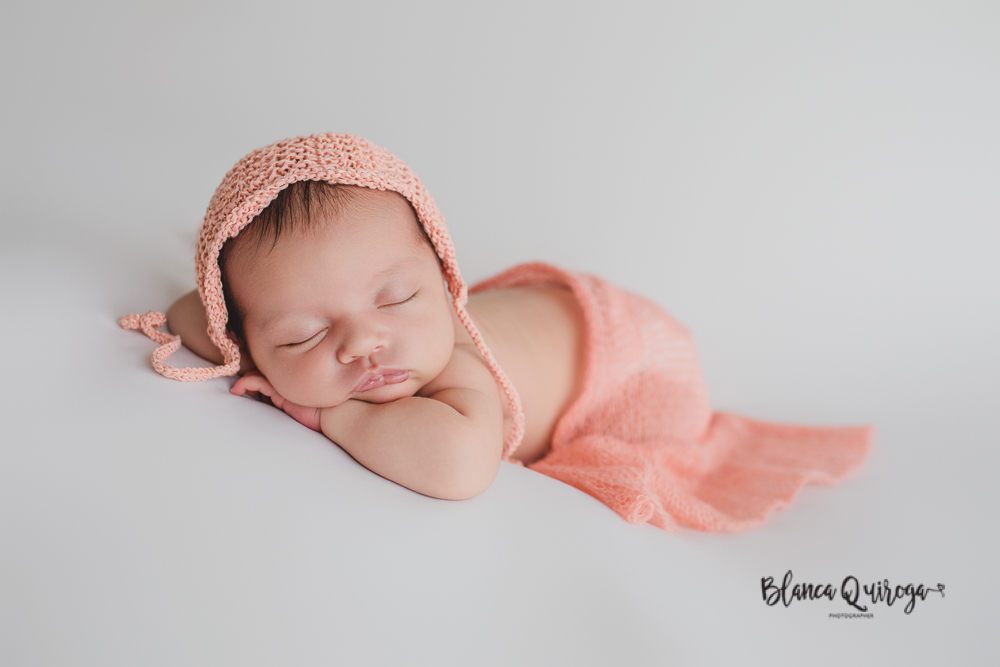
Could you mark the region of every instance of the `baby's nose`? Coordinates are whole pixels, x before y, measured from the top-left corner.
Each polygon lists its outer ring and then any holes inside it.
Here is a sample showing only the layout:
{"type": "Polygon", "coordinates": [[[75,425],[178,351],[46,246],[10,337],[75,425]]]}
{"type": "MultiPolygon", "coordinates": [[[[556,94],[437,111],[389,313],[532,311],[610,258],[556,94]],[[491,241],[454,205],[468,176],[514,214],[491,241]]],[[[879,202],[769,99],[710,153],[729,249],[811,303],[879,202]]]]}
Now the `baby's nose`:
{"type": "Polygon", "coordinates": [[[370,361],[373,354],[384,347],[385,343],[384,336],[373,330],[362,330],[354,329],[346,337],[337,352],[338,360],[345,365],[353,362],[358,359],[367,357],[370,361]]]}

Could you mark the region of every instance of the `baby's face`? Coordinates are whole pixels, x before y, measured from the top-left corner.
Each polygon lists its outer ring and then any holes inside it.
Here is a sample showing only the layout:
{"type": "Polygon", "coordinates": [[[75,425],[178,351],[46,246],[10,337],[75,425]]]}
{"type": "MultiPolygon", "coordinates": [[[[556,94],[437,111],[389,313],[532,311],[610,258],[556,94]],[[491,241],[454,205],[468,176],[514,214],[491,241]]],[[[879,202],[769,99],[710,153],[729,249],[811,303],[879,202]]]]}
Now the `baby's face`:
{"type": "Polygon", "coordinates": [[[282,237],[269,253],[270,242],[235,255],[228,269],[229,287],[244,311],[244,340],[258,369],[284,398],[307,407],[332,407],[352,398],[379,404],[412,395],[442,372],[451,357],[455,342],[453,314],[435,252],[418,236],[417,219],[407,202],[399,194],[371,191],[335,218],[282,237]]]}

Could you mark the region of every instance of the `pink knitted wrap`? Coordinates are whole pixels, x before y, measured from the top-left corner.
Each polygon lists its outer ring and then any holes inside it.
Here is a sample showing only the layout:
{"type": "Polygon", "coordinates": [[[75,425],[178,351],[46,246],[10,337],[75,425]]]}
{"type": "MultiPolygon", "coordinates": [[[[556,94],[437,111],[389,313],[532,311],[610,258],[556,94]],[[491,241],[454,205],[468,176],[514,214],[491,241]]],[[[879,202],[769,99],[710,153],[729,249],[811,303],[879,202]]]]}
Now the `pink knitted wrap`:
{"type": "Polygon", "coordinates": [[[226,175],[209,203],[196,250],[196,277],[198,289],[208,317],[208,335],[223,354],[224,365],[205,368],[182,368],[165,365],[164,361],[181,346],[181,338],[157,331],[165,322],[164,314],[156,312],[122,317],[119,322],[124,328],[139,329],[161,345],[152,355],[152,367],[161,375],[183,381],[197,381],[236,374],[240,366],[240,350],[226,335],[227,314],[218,259],[223,243],[234,237],[271,203],[282,189],[296,182],[310,180],[397,192],[409,200],[441,261],[454,308],[504,393],[512,416],[511,429],[504,446],[504,459],[508,461],[523,437],[523,413],[517,392],[499,365],[466,311],[467,287],[460,274],[451,240],[443,218],[430,195],[415,174],[396,155],[361,138],[349,135],[321,134],[284,140],[252,152],[239,161],[226,175]]]}
{"type": "Polygon", "coordinates": [[[584,375],[580,392],[556,423],[549,454],[529,465],[531,469],[564,482],[600,500],[630,523],[648,523],[670,531],[680,526],[709,531],[737,531],[759,526],[774,509],[786,506],[806,483],[834,484],[861,466],[872,448],[872,427],[819,427],[769,423],[726,412],[713,412],[691,333],[658,305],[598,278],[539,263],[519,265],[469,288],[473,294],[490,290],[555,283],[569,287],[581,307],[586,331],[584,375]]]}

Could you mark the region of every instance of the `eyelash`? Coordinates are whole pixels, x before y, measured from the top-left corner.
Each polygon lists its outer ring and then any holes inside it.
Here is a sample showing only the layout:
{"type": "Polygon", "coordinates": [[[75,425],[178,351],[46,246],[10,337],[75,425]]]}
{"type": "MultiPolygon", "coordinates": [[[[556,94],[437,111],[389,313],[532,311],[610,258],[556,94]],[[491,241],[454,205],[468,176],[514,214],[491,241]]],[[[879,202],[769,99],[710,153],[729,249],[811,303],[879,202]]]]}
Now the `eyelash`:
{"type": "Polygon", "coordinates": [[[414,299],[419,293],[419,289],[410,296],[402,301],[390,304],[387,304],[383,307],[390,307],[399,306],[404,304],[414,299]]]}
{"type": "Polygon", "coordinates": [[[322,333],[321,331],[306,339],[297,343],[287,344],[283,347],[290,348],[295,348],[300,347],[304,345],[312,340],[322,333]]]}
{"type": "MultiPolygon", "coordinates": [[[[322,333],[321,331],[306,339],[297,343],[286,344],[285,348],[298,348],[308,343],[322,333]]],[[[402,301],[385,305],[382,307],[393,307],[400,306],[414,299],[419,294],[419,290],[402,301]]]]}

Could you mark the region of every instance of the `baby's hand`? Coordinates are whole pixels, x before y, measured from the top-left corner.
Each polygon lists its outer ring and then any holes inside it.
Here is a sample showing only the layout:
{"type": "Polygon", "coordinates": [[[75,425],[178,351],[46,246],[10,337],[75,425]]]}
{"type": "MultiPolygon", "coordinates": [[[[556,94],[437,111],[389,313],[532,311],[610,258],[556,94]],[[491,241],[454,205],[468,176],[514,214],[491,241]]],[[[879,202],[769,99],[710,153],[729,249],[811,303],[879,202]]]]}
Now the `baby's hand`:
{"type": "Polygon", "coordinates": [[[320,408],[309,408],[290,402],[282,397],[265,377],[255,370],[251,370],[238,380],[231,390],[232,394],[239,396],[246,394],[255,397],[262,394],[268,398],[272,404],[285,412],[299,422],[316,431],[320,431],[320,408]]]}

